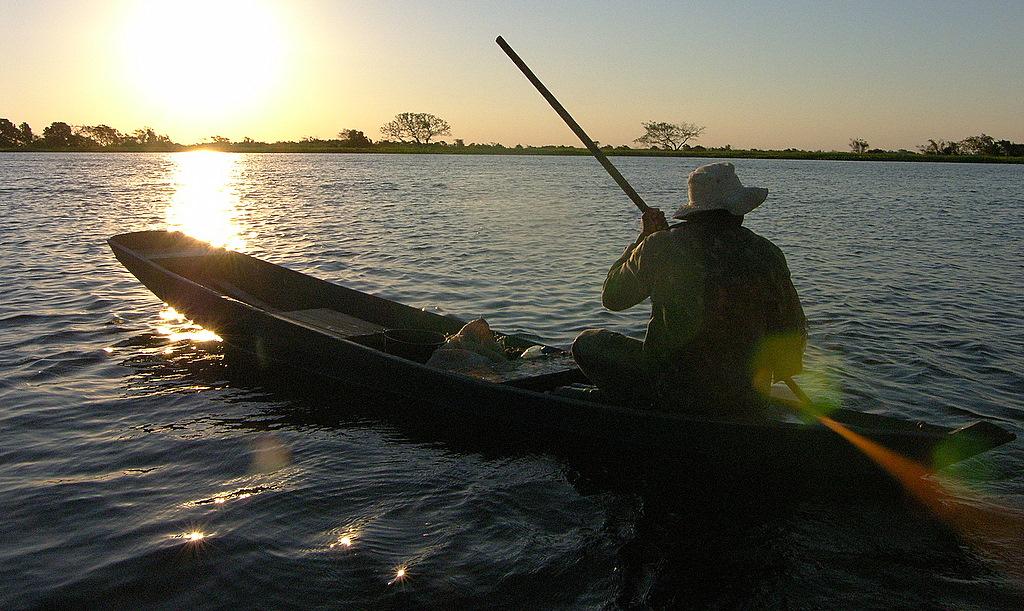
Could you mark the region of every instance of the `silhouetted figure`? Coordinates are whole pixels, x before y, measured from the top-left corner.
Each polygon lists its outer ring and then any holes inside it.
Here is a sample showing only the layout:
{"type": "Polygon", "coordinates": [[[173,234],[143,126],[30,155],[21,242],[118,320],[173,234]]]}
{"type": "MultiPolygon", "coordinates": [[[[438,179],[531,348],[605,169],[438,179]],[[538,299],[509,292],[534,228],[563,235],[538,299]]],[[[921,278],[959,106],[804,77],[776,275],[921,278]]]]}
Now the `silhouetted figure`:
{"type": "Polygon", "coordinates": [[[653,312],[644,342],[605,330],[587,330],[577,337],[572,348],[574,358],[587,376],[615,401],[690,412],[712,412],[724,410],[750,410],[762,402],[772,382],[800,373],[806,336],[806,321],[783,254],[774,244],[742,226],[743,215],[763,203],[768,190],[742,186],[731,163],[715,163],[696,168],[688,177],[689,201],[673,215],[684,222],[670,230],[662,211],[653,208],[644,213],[641,235],[612,266],[603,287],[603,305],[613,311],[626,310],[650,297],[653,312]]]}

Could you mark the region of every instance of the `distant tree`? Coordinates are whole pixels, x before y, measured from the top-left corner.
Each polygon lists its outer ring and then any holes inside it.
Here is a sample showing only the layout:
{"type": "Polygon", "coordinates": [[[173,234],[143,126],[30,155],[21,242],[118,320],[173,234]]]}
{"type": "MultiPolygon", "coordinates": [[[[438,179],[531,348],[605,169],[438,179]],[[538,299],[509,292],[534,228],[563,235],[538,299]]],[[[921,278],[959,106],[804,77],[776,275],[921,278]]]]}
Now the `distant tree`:
{"type": "Polygon", "coordinates": [[[231,143],[229,138],[218,135],[214,135],[209,137],[210,142],[215,145],[227,145],[231,143]]]}
{"type": "Polygon", "coordinates": [[[998,148],[992,137],[983,133],[977,136],[973,136],[966,138],[959,143],[959,147],[963,153],[967,154],[982,155],[994,155],[998,154],[998,148]]]}
{"type": "Polygon", "coordinates": [[[698,138],[703,134],[706,128],[692,123],[675,123],[647,121],[641,124],[645,131],[644,135],[634,140],[634,142],[648,145],[652,148],[662,147],[668,150],[678,150],[690,140],[698,138]]]}
{"type": "Polygon", "coordinates": [[[862,154],[869,148],[869,144],[866,140],[858,138],[851,138],[849,142],[849,146],[851,150],[855,153],[862,154]]]}
{"type": "Polygon", "coordinates": [[[126,136],[124,141],[145,146],[162,145],[171,144],[170,138],[165,135],[158,134],[149,126],[135,130],[131,136],[126,136]]]}
{"type": "Polygon", "coordinates": [[[341,130],[337,135],[339,139],[344,141],[346,145],[356,147],[368,147],[372,145],[372,141],[366,137],[363,131],[359,130],[346,128],[341,130]]]}
{"type": "Polygon", "coordinates": [[[1024,144],[1020,143],[1014,143],[1008,140],[1002,140],[995,142],[995,146],[996,154],[1007,156],[1024,156],[1024,144]]]}
{"type": "Polygon", "coordinates": [[[35,136],[31,127],[27,122],[22,122],[19,126],[19,130],[21,134],[21,141],[23,145],[29,145],[35,140],[35,136]]]}
{"type": "Polygon", "coordinates": [[[465,145],[464,140],[462,139],[455,139],[454,144],[455,147],[464,147],[465,145]]]}
{"type": "Polygon", "coordinates": [[[923,154],[930,155],[956,155],[960,153],[959,143],[950,141],[929,139],[927,143],[917,147],[923,154]]]}
{"type": "Polygon", "coordinates": [[[83,137],[94,141],[97,145],[105,147],[118,145],[123,143],[124,139],[124,135],[114,128],[102,124],[94,126],[80,126],[75,128],[76,134],[83,137]]]}
{"type": "Polygon", "coordinates": [[[43,141],[50,147],[68,147],[72,145],[72,140],[75,135],[71,126],[64,122],[53,122],[50,126],[46,127],[43,132],[43,141]]]}
{"type": "Polygon", "coordinates": [[[22,133],[11,121],[6,118],[0,118],[0,147],[5,148],[14,148],[22,145],[22,133]]]}
{"type": "Polygon", "coordinates": [[[384,136],[395,139],[401,142],[405,142],[409,139],[418,144],[429,144],[434,137],[444,135],[450,135],[451,131],[450,125],[444,120],[432,114],[426,113],[416,113],[407,112],[399,114],[391,121],[381,126],[380,131],[384,136]]]}

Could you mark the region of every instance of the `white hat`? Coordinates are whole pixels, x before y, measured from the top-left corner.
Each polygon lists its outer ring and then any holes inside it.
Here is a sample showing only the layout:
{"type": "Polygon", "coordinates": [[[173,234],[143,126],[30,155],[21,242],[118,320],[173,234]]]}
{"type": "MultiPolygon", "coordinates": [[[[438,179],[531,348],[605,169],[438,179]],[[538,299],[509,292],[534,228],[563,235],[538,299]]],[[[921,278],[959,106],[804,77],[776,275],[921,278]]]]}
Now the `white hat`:
{"type": "Polygon", "coordinates": [[[734,215],[741,216],[758,207],[767,198],[768,189],[753,187],[744,187],[736,175],[734,165],[725,161],[701,166],[692,171],[688,177],[688,202],[680,207],[674,214],[672,218],[681,219],[692,213],[704,211],[723,209],[734,215]]]}

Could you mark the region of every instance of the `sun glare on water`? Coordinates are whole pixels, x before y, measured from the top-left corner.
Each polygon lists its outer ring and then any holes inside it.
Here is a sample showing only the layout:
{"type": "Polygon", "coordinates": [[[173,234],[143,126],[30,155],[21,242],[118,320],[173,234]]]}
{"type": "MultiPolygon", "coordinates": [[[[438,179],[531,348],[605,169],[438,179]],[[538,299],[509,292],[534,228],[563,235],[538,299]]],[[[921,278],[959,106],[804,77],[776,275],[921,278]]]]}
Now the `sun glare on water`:
{"type": "Polygon", "coordinates": [[[206,151],[194,151],[175,154],[175,193],[166,214],[168,229],[179,231],[214,245],[236,250],[244,249],[245,243],[241,236],[238,223],[240,199],[234,185],[239,155],[206,151]]]}

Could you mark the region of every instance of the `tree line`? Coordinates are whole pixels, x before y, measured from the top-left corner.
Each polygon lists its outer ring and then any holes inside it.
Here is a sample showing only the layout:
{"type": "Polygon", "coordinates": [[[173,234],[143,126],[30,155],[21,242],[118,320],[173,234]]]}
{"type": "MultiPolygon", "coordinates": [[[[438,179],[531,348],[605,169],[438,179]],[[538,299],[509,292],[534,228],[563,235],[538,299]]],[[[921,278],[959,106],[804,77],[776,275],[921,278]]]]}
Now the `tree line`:
{"type": "Polygon", "coordinates": [[[950,141],[929,139],[927,143],[917,146],[918,150],[924,155],[973,155],[996,156],[1024,156],[1024,143],[1015,143],[1008,140],[997,140],[983,133],[977,136],[972,136],[959,141],[950,141]]]}
{"type": "MultiPolygon", "coordinates": [[[[959,141],[949,141],[942,139],[930,139],[925,143],[916,147],[918,152],[923,155],[946,156],[979,156],[1002,157],[1015,157],[1024,156],[1024,143],[1015,143],[1008,140],[996,140],[991,136],[983,133],[976,136],[971,136],[959,141]]],[[[886,151],[879,149],[870,149],[867,141],[861,138],[850,138],[849,147],[852,152],[859,154],[887,153],[893,151],[886,151]]],[[[913,154],[912,151],[900,150],[899,153],[913,154]]]]}
{"type": "MultiPolygon", "coordinates": [[[[558,145],[509,147],[497,142],[467,144],[459,137],[450,143],[439,138],[452,135],[452,127],[445,119],[429,113],[402,112],[378,128],[382,138],[375,142],[361,130],[346,128],[339,131],[335,138],[305,137],[297,141],[260,142],[247,137],[235,142],[221,135],[214,135],[199,143],[183,146],[148,126],[125,133],[107,125],[70,125],[64,122],[53,122],[37,135],[26,121],[17,125],[5,118],[0,118],[0,150],[79,151],[172,151],[202,148],[241,152],[297,152],[310,151],[494,153],[499,154],[586,154],[580,147],[558,145]]],[[[994,138],[983,133],[959,141],[931,140],[917,147],[917,151],[872,149],[867,141],[861,138],[851,138],[849,142],[850,153],[799,150],[790,148],[782,151],[738,150],[729,145],[708,147],[692,144],[706,132],[705,126],[686,122],[674,123],[654,120],[641,122],[644,133],[633,141],[646,149],[634,149],[626,145],[602,145],[601,149],[616,154],[668,154],[733,156],[806,158],[858,158],[865,155],[881,158],[910,160],[926,156],[947,159],[953,157],[1024,157],[1024,144],[994,138]]]]}
{"type": "Polygon", "coordinates": [[[0,149],[49,150],[97,150],[122,148],[135,150],[164,149],[181,146],[171,141],[167,135],[159,134],[150,127],[145,127],[129,133],[123,133],[116,129],[106,125],[84,126],[73,126],[63,122],[54,122],[44,129],[42,134],[35,134],[30,125],[26,121],[17,126],[8,119],[0,117],[0,149]]]}

